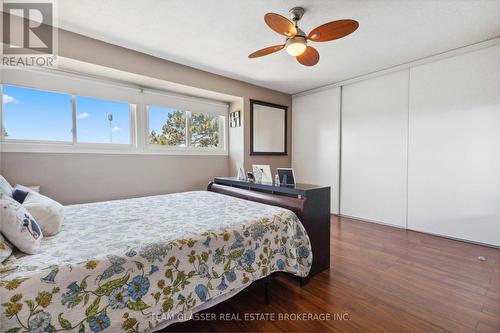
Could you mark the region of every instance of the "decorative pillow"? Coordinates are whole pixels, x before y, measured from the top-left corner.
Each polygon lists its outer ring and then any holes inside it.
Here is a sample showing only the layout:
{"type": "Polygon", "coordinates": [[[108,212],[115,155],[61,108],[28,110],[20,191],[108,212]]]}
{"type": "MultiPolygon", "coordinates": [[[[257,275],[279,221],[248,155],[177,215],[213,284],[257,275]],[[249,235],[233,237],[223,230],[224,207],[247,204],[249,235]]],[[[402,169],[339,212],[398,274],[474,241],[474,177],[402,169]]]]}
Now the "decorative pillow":
{"type": "Polygon", "coordinates": [[[0,201],[0,230],[5,237],[16,247],[21,251],[30,254],[35,254],[39,249],[41,240],[43,236],[41,229],[35,220],[26,208],[11,198],[3,197],[0,201]]]}
{"type": "Polygon", "coordinates": [[[19,189],[26,192],[35,192],[39,193],[39,191],[35,191],[34,188],[36,187],[31,187],[22,185],[20,184],[16,184],[13,189],[13,190],[15,189],[19,189]]]}
{"type": "Polygon", "coordinates": [[[0,175],[0,197],[5,196],[12,198],[12,193],[13,189],[12,187],[3,176],[0,175]]]}
{"type": "Polygon", "coordinates": [[[29,192],[31,192],[32,191],[28,188],[24,186],[20,185],[15,185],[15,186],[12,193],[12,197],[18,202],[22,204],[24,201],[29,192]]]}
{"type": "Polygon", "coordinates": [[[51,236],[57,234],[60,230],[64,217],[64,210],[61,204],[52,199],[35,192],[30,191],[24,200],[22,206],[26,208],[35,219],[40,227],[44,236],[51,236]]]}
{"type": "Polygon", "coordinates": [[[1,233],[0,234],[0,263],[3,263],[12,253],[12,245],[3,237],[1,233]]]}

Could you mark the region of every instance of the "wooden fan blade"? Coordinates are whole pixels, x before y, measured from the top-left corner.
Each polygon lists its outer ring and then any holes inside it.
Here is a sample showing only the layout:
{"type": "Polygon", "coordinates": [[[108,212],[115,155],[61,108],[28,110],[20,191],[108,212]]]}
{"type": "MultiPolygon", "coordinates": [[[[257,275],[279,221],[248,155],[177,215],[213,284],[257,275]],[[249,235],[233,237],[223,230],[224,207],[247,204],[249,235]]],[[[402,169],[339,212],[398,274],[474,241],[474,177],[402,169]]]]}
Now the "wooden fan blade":
{"type": "Polygon", "coordinates": [[[255,58],[271,54],[280,50],[284,48],[284,45],[274,45],[276,46],[271,46],[254,52],[247,57],[249,58],[255,58]]]}
{"type": "Polygon", "coordinates": [[[268,13],[263,17],[266,23],[271,29],[280,34],[289,37],[295,36],[297,33],[297,29],[291,21],[284,17],[278,14],[274,13],[268,13]]]}
{"type": "Polygon", "coordinates": [[[306,50],[300,55],[296,57],[297,61],[303,65],[306,66],[313,66],[319,62],[320,56],[317,50],[311,46],[307,46],[306,50]]]}
{"type": "Polygon", "coordinates": [[[327,23],[320,26],[312,30],[309,34],[307,38],[312,41],[317,42],[324,42],[333,40],[341,38],[347,36],[353,32],[359,27],[359,23],[354,20],[346,19],[344,20],[339,20],[327,23]]]}

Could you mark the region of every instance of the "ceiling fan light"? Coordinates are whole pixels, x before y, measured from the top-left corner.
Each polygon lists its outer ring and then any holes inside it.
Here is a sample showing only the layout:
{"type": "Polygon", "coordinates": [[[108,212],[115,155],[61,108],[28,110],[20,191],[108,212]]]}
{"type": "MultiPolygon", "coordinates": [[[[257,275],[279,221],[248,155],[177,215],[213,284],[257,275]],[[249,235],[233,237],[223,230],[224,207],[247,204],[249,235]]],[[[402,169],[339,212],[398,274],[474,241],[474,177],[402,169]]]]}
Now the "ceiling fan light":
{"type": "Polygon", "coordinates": [[[305,52],[305,51],[307,47],[305,38],[298,36],[297,37],[291,38],[287,40],[286,45],[286,50],[290,55],[294,56],[298,56],[305,52]]]}

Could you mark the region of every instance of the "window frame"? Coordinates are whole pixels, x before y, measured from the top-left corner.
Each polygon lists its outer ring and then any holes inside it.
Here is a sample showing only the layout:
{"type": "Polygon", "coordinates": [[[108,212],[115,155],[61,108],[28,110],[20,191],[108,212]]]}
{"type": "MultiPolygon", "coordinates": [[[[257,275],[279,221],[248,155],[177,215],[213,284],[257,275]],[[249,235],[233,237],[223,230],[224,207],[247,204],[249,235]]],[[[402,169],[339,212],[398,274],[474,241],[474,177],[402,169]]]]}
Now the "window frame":
{"type": "MultiPolygon", "coordinates": [[[[228,155],[228,119],[229,107],[228,103],[210,100],[158,90],[144,89],[140,87],[101,79],[84,77],[80,75],[64,73],[54,70],[28,70],[6,69],[7,75],[2,75],[2,81],[0,85],[0,92],[2,100],[0,104],[0,129],[3,128],[3,86],[6,85],[72,95],[72,141],[26,140],[3,138],[3,131],[0,131],[0,148],[1,152],[78,153],[107,154],[142,154],[165,155],[228,155]],[[220,147],[180,147],[155,145],[149,143],[149,113],[146,101],[147,95],[155,94],[166,100],[176,99],[187,105],[194,104],[197,111],[187,111],[185,107],[179,110],[186,112],[186,121],[191,120],[191,112],[215,114],[219,116],[220,147]],[[87,97],[119,102],[125,102],[129,104],[130,128],[130,144],[110,143],[93,143],[77,142],[78,134],[76,102],[76,96],[87,97]],[[215,106],[220,109],[216,113],[199,109],[200,105],[206,105],[210,111],[210,106],[215,106]],[[93,89],[100,91],[92,95],[93,89]],[[117,96],[122,99],[113,99],[117,96]],[[131,98],[124,101],[123,98],[131,98]]],[[[167,102],[153,105],[160,107],[179,109],[167,102]]],[[[186,126],[186,142],[190,139],[189,126],[186,126]]]]}

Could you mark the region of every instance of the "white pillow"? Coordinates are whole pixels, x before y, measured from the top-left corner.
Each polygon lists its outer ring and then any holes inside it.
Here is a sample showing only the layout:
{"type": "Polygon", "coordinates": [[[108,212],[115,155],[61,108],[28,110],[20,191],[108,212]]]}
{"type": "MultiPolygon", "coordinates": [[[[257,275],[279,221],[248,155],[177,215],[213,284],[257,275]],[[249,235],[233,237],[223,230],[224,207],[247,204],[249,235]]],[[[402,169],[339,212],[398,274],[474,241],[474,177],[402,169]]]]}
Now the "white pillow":
{"type": "Polygon", "coordinates": [[[13,189],[12,187],[3,176],[0,175],[0,196],[1,198],[3,193],[3,196],[8,196],[6,197],[12,198],[12,193],[13,189]]]}
{"type": "Polygon", "coordinates": [[[44,236],[51,236],[57,234],[60,230],[64,217],[64,210],[61,204],[52,199],[35,192],[30,191],[22,204],[30,213],[33,216],[40,227],[44,236]]]}
{"type": "Polygon", "coordinates": [[[30,254],[36,254],[39,248],[41,240],[43,236],[41,229],[32,216],[21,204],[11,198],[3,197],[0,201],[0,230],[5,237],[16,247],[21,251],[30,254]]]}

